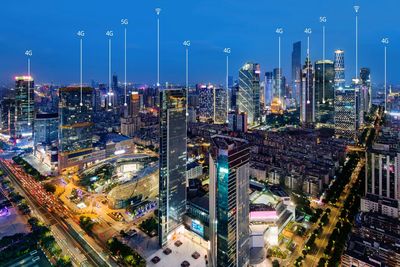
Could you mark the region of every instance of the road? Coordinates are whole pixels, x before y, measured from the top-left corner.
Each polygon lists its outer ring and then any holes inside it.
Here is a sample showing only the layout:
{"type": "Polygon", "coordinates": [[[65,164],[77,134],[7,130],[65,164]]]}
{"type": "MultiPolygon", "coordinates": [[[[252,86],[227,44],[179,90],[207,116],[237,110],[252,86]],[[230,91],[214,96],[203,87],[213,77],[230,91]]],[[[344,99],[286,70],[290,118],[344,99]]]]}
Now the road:
{"type": "Polygon", "coordinates": [[[329,219],[329,223],[323,229],[323,231],[320,236],[316,239],[315,244],[318,250],[316,255],[308,254],[305,260],[304,266],[311,266],[313,267],[318,265],[319,259],[323,257],[324,251],[328,243],[330,235],[331,235],[338,220],[340,214],[343,207],[343,204],[348,196],[358,177],[360,172],[363,168],[365,164],[365,159],[360,159],[357,165],[352,174],[350,181],[346,186],[339,198],[337,202],[337,208],[330,205],[331,213],[329,219]]]}
{"type": "Polygon", "coordinates": [[[17,188],[25,194],[26,198],[32,209],[39,214],[41,218],[45,220],[48,225],[57,227],[67,243],[69,248],[69,252],[73,254],[72,259],[76,264],[81,265],[82,263],[82,254],[86,257],[87,263],[91,266],[118,266],[112,259],[106,259],[96,251],[83,238],[79,238],[79,234],[69,225],[65,219],[72,218],[71,214],[60,203],[52,194],[46,192],[42,186],[30,176],[26,174],[23,170],[9,161],[1,160],[0,165],[8,175],[10,179],[17,188]]]}

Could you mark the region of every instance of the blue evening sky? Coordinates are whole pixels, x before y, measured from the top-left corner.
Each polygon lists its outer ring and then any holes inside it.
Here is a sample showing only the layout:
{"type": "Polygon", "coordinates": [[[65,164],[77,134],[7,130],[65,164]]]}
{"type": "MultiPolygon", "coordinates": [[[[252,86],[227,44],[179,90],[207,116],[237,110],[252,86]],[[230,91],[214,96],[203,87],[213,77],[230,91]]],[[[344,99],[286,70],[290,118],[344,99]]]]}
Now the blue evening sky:
{"type": "Polygon", "coordinates": [[[225,73],[225,58],[222,51],[224,47],[231,47],[230,74],[236,77],[239,67],[247,61],[259,62],[263,72],[278,66],[278,45],[275,29],[282,26],[285,32],[282,38],[282,66],[287,77],[290,82],[291,50],[292,43],[299,40],[303,41],[303,61],[306,47],[304,28],[309,27],[313,28],[311,47],[311,54],[313,61],[322,58],[322,27],[318,20],[320,16],[327,16],[327,58],[332,58],[334,49],[340,48],[345,50],[346,77],[348,82],[355,72],[355,19],[353,5],[357,4],[361,6],[359,18],[359,66],[367,66],[371,68],[373,81],[378,83],[383,82],[384,54],[381,39],[386,36],[391,40],[388,50],[388,80],[397,84],[400,80],[397,75],[400,62],[400,23],[398,19],[400,15],[400,0],[281,0],[277,1],[265,0],[112,0],[8,0],[1,3],[0,19],[0,82],[11,82],[14,75],[26,73],[26,58],[24,54],[26,49],[33,49],[32,70],[36,82],[49,82],[69,84],[79,82],[79,42],[75,32],[85,29],[86,35],[84,41],[84,82],[90,83],[92,79],[101,82],[108,82],[108,42],[105,34],[106,30],[114,30],[112,57],[112,70],[119,75],[119,79],[123,80],[123,28],[120,24],[121,18],[128,18],[128,81],[140,83],[154,83],[156,79],[156,16],[154,11],[155,7],[161,7],[161,82],[170,82],[183,83],[185,79],[185,60],[182,42],[186,39],[191,40],[190,55],[190,83],[201,82],[223,83],[225,73]]]}

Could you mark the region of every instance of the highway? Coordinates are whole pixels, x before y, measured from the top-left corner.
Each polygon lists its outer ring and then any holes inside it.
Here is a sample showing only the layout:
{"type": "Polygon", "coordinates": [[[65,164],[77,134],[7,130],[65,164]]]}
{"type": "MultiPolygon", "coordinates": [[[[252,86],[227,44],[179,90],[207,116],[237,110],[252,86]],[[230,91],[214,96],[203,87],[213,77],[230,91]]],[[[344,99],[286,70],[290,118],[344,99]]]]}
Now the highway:
{"type": "Polygon", "coordinates": [[[17,188],[25,194],[26,198],[32,209],[40,215],[51,228],[55,227],[59,230],[56,232],[55,237],[63,236],[65,239],[61,247],[64,248],[68,247],[68,251],[72,256],[72,261],[79,266],[119,266],[110,259],[105,259],[96,251],[71,227],[67,221],[67,219],[72,217],[67,209],[51,194],[45,191],[41,184],[25,173],[19,166],[15,166],[11,161],[0,160],[0,166],[7,174],[10,179],[17,188]]]}

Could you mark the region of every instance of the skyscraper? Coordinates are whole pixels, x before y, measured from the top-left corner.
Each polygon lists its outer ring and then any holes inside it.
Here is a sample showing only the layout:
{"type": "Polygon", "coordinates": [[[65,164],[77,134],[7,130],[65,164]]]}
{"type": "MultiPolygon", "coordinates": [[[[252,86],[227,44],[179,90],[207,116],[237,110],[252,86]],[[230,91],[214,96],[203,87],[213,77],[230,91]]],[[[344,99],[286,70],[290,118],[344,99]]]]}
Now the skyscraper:
{"type": "Polygon", "coordinates": [[[160,137],[159,160],[159,233],[159,242],[161,246],[165,245],[182,223],[184,213],[186,212],[186,182],[187,142],[186,90],[187,89],[165,89],[160,91],[160,137]]]}
{"type": "Polygon", "coordinates": [[[368,113],[371,107],[371,93],[372,89],[371,85],[370,70],[369,68],[361,68],[360,71],[360,111],[363,113],[359,115],[364,118],[364,115],[368,113]]]}
{"type": "Polygon", "coordinates": [[[140,110],[140,96],[138,92],[132,92],[129,99],[128,105],[129,106],[124,108],[124,113],[122,117],[121,118],[121,134],[131,137],[133,136],[135,132],[139,130],[140,126],[140,118],[139,114],[140,110]]]}
{"type": "Polygon", "coordinates": [[[334,78],[335,74],[334,69],[334,63],[329,60],[320,60],[315,63],[315,86],[316,112],[316,118],[317,122],[325,124],[334,124],[334,78]]]}
{"type": "Polygon", "coordinates": [[[280,68],[275,68],[273,71],[273,98],[277,98],[281,104],[282,102],[283,104],[283,100],[286,95],[285,88],[285,78],[282,74],[282,69],[280,68]]]}
{"type": "Polygon", "coordinates": [[[300,95],[302,70],[301,51],[301,42],[299,41],[294,43],[293,42],[292,61],[292,96],[296,101],[298,104],[300,101],[300,95]]]}
{"type": "Polygon", "coordinates": [[[81,168],[86,163],[86,159],[89,158],[92,152],[93,125],[93,89],[89,87],[82,88],[82,97],[81,95],[81,87],[68,87],[59,89],[59,120],[60,125],[59,130],[59,168],[60,172],[70,167],[81,168]]]}
{"type": "Polygon", "coordinates": [[[335,134],[337,137],[341,137],[353,140],[357,139],[357,133],[359,125],[358,112],[357,112],[359,105],[357,98],[357,92],[355,88],[349,87],[340,87],[335,90],[335,117],[334,115],[335,123],[335,134]]]}
{"type": "Polygon", "coordinates": [[[342,50],[336,50],[335,53],[334,65],[335,77],[334,82],[335,86],[335,90],[336,89],[340,87],[344,88],[345,86],[345,70],[344,55],[344,51],[342,50]]]}
{"type": "Polygon", "coordinates": [[[201,121],[207,121],[213,119],[214,119],[214,90],[214,86],[210,84],[208,85],[202,84],[198,84],[197,87],[199,103],[198,111],[199,117],[201,121]]]}
{"type": "Polygon", "coordinates": [[[34,102],[34,82],[32,76],[16,76],[15,79],[15,138],[18,139],[25,137],[32,137],[33,133],[34,111],[35,111],[34,102]]]}
{"type": "Polygon", "coordinates": [[[264,92],[265,98],[265,106],[271,106],[271,105],[273,98],[273,73],[271,72],[266,72],[265,75],[264,87],[265,93],[264,92]]]}
{"type": "Polygon", "coordinates": [[[222,124],[226,123],[227,119],[227,96],[226,89],[221,87],[218,87],[214,89],[214,113],[214,120],[213,118],[214,123],[218,124],[222,124]]]}
{"type": "Polygon", "coordinates": [[[217,135],[212,137],[212,144],[210,154],[210,194],[210,253],[212,266],[219,267],[233,266],[237,267],[248,266],[250,257],[249,236],[249,170],[250,148],[247,141],[240,139],[224,136],[217,135]]]}
{"type": "Polygon", "coordinates": [[[300,115],[300,119],[301,123],[305,126],[309,126],[315,123],[315,88],[314,71],[313,66],[309,58],[307,58],[304,67],[303,65],[302,75],[301,94],[300,115]]]}
{"type": "Polygon", "coordinates": [[[260,92],[260,65],[255,63],[247,63],[239,70],[239,87],[238,104],[238,108],[240,112],[245,112],[248,117],[248,125],[258,125],[260,122],[260,100],[259,96],[260,92]]]}

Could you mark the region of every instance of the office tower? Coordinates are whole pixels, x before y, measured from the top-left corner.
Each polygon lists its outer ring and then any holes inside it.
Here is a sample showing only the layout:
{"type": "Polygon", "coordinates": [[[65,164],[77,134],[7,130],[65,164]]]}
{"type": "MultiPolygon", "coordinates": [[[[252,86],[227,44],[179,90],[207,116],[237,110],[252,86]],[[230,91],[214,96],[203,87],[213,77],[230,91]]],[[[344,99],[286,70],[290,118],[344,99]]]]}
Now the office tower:
{"type": "Polygon", "coordinates": [[[58,134],[59,118],[58,113],[37,113],[35,117],[34,128],[34,149],[36,150],[38,144],[46,145],[50,145],[58,140],[58,134]]]}
{"type": "Polygon", "coordinates": [[[313,66],[309,58],[307,58],[304,67],[303,65],[302,76],[301,90],[300,119],[301,123],[305,126],[311,126],[315,121],[315,90],[314,71],[313,66]]]}
{"type": "Polygon", "coordinates": [[[234,266],[240,267],[249,265],[250,250],[249,243],[249,171],[250,147],[247,141],[240,139],[224,136],[216,135],[211,138],[211,147],[209,160],[210,164],[210,184],[209,188],[210,226],[210,246],[211,266],[219,267],[234,266]]]}
{"type": "Polygon", "coordinates": [[[260,89],[260,65],[255,63],[247,63],[239,70],[239,88],[238,101],[237,105],[240,112],[245,112],[248,117],[248,124],[254,126],[260,124],[260,101],[259,97],[260,89]]]}
{"type": "Polygon", "coordinates": [[[316,119],[318,123],[329,124],[334,124],[334,79],[335,75],[334,68],[334,63],[329,60],[320,60],[315,63],[315,88],[316,110],[316,119]]]}
{"type": "Polygon", "coordinates": [[[80,87],[68,87],[59,89],[59,168],[60,172],[73,167],[81,169],[92,152],[93,122],[93,89],[89,87],[82,87],[82,91],[80,87]],[[82,98],[82,106],[80,104],[82,98]]]}
{"type": "Polygon", "coordinates": [[[208,85],[203,84],[199,84],[198,86],[197,84],[197,88],[199,99],[199,106],[198,111],[199,119],[202,121],[207,121],[213,119],[214,119],[214,86],[210,84],[208,85]]]}
{"type": "Polygon", "coordinates": [[[230,100],[230,110],[237,110],[238,108],[238,101],[239,89],[239,85],[237,81],[232,87],[231,89],[230,100]]]}
{"type": "Polygon", "coordinates": [[[166,245],[168,240],[172,237],[175,231],[178,231],[182,223],[182,218],[186,211],[186,173],[187,151],[187,127],[186,104],[186,89],[165,89],[160,91],[160,132],[159,165],[159,238],[159,244],[162,246],[166,245]]]}
{"type": "Polygon", "coordinates": [[[230,111],[228,114],[228,128],[230,131],[247,132],[247,114],[242,112],[243,113],[240,113],[236,111],[230,111]]]}
{"type": "Polygon", "coordinates": [[[32,76],[16,76],[15,79],[15,138],[18,139],[25,137],[32,137],[33,132],[34,114],[35,109],[34,104],[34,82],[32,76]]]}
{"type": "Polygon", "coordinates": [[[219,87],[214,89],[214,106],[213,104],[214,110],[214,120],[213,118],[214,123],[218,124],[222,124],[226,123],[227,119],[227,92],[225,88],[219,87]]]}
{"type": "Polygon", "coordinates": [[[361,68],[360,71],[360,85],[361,83],[360,90],[360,110],[361,110],[363,114],[361,115],[363,116],[368,113],[371,107],[371,93],[372,89],[371,85],[370,70],[369,68],[361,68]]]}
{"type": "Polygon", "coordinates": [[[342,50],[336,50],[335,53],[334,65],[335,77],[334,79],[335,89],[340,88],[338,87],[344,88],[345,86],[345,72],[344,55],[344,51],[342,50]]]}
{"type": "Polygon", "coordinates": [[[15,98],[11,96],[6,96],[8,97],[3,97],[0,107],[0,129],[1,133],[5,135],[9,138],[14,137],[15,133],[15,98]]]}
{"type": "Polygon", "coordinates": [[[279,100],[280,103],[283,103],[283,101],[286,95],[285,85],[286,81],[284,76],[282,74],[282,69],[278,68],[275,68],[273,71],[273,96],[274,100],[275,98],[279,100]]]}
{"type": "Polygon", "coordinates": [[[299,102],[300,104],[300,95],[302,75],[302,71],[301,50],[301,42],[299,41],[294,43],[293,42],[292,59],[292,98],[294,98],[298,104],[299,102]]]}
{"type": "Polygon", "coordinates": [[[135,132],[139,130],[140,129],[140,125],[141,123],[139,114],[140,110],[140,98],[141,98],[138,92],[132,92],[129,99],[128,106],[124,108],[124,112],[122,117],[121,118],[121,134],[126,136],[133,137],[135,132]]]}
{"type": "Polygon", "coordinates": [[[337,137],[341,137],[349,139],[356,140],[359,122],[357,109],[358,111],[359,104],[357,100],[357,92],[355,88],[349,87],[340,88],[335,90],[335,113],[334,117],[335,123],[335,134],[337,137]]]}
{"type": "Polygon", "coordinates": [[[265,98],[265,106],[263,107],[267,108],[266,107],[271,105],[273,97],[273,73],[271,72],[266,72],[265,75],[264,86],[265,94],[264,92],[265,98]]]}
{"type": "Polygon", "coordinates": [[[266,106],[265,102],[266,104],[265,93],[265,79],[264,81],[260,81],[260,106],[261,110],[264,109],[265,105],[266,106]]]}

